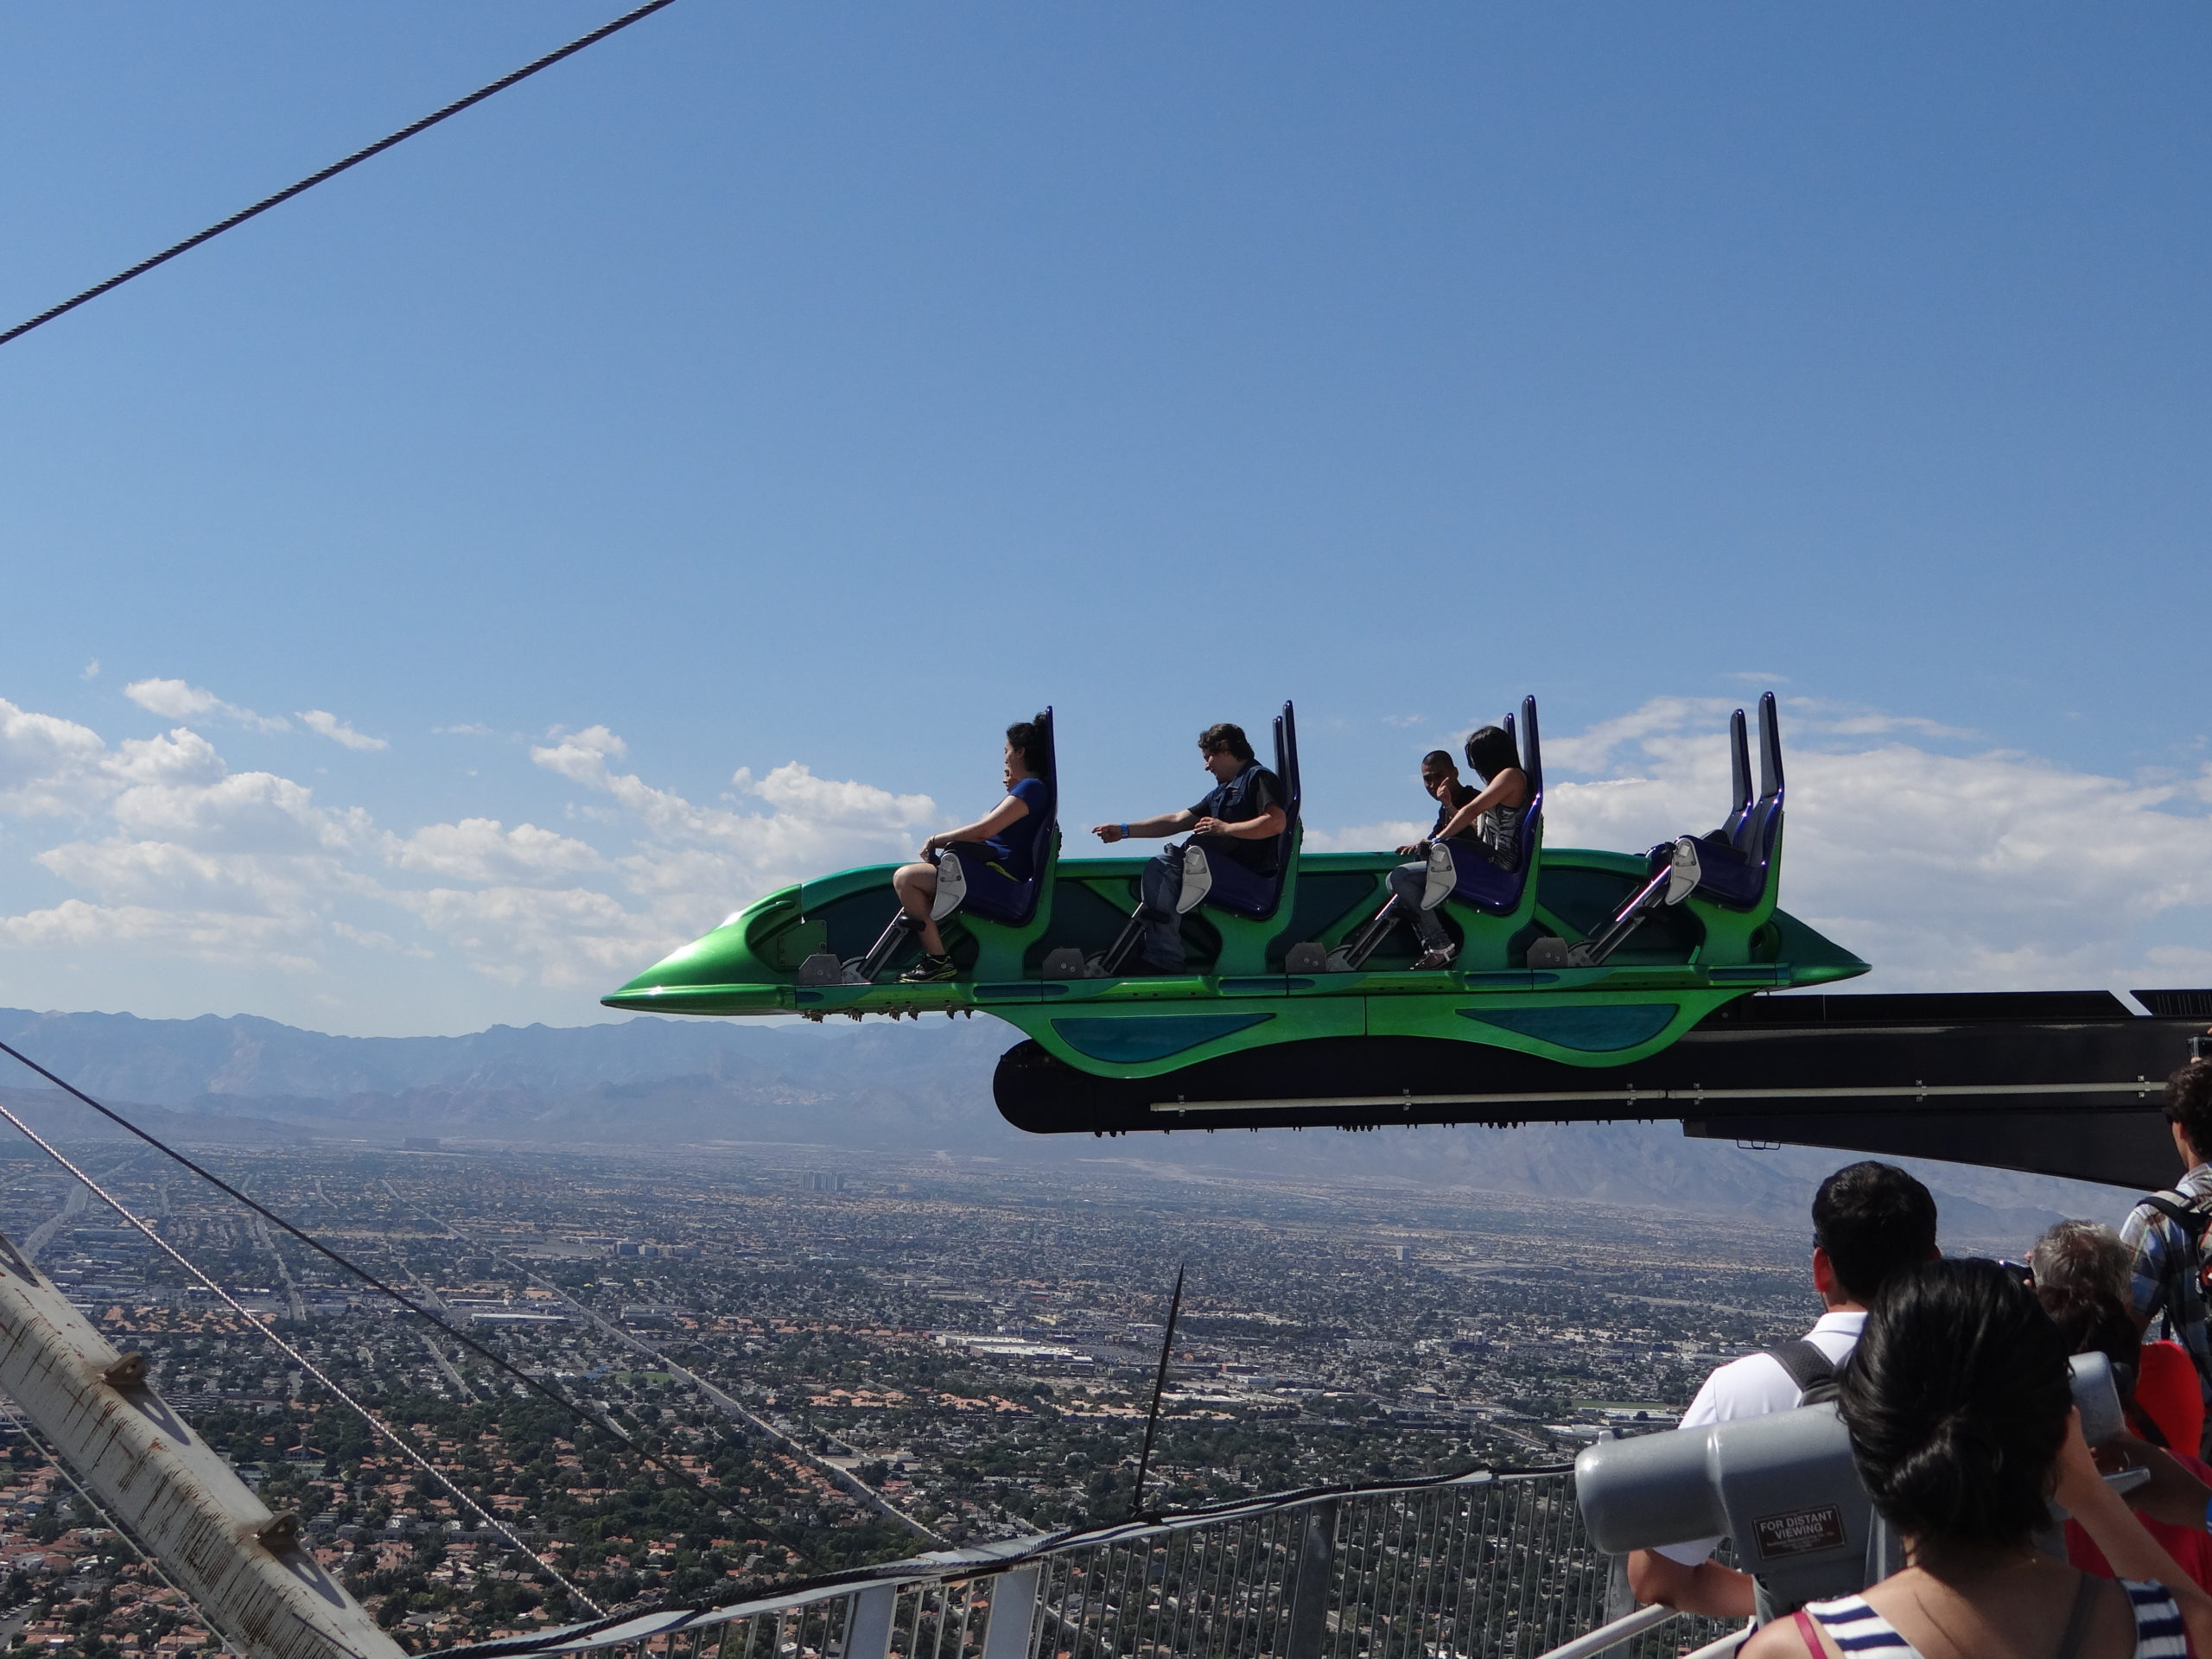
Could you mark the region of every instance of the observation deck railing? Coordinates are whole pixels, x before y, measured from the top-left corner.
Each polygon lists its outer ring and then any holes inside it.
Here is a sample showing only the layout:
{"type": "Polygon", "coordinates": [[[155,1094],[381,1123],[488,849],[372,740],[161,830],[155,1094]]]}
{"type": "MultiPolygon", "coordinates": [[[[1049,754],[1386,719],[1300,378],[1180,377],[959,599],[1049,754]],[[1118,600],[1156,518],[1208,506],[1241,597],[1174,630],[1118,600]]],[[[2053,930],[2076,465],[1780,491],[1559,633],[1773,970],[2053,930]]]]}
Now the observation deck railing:
{"type": "Polygon", "coordinates": [[[1584,1530],[1567,1469],[1308,1491],[912,1559],[803,1582],[719,1606],[670,1608],[451,1649],[441,1659],[523,1659],[529,1655],[604,1654],[613,1659],[1584,1659],[1601,1652],[1622,1659],[1726,1652],[1739,1631],[1713,1621],[1630,1608],[1618,1564],[1592,1548],[1584,1530]]]}

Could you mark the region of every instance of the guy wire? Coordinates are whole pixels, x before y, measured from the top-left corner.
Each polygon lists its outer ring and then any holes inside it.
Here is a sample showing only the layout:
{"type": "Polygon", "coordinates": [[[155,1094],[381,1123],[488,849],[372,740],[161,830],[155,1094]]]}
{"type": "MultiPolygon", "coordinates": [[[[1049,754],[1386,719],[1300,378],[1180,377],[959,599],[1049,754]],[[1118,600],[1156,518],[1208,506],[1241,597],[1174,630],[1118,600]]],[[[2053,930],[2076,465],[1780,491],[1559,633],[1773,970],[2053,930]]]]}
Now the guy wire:
{"type": "Polygon", "coordinates": [[[418,120],[12,327],[0,334],[0,346],[10,341],[278,205],[672,3],[674,0],[649,0],[631,11],[418,120]]]}
{"type": "Polygon", "coordinates": [[[416,1464],[514,1548],[532,1559],[555,1583],[582,1605],[604,1616],[604,1610],[493,1516],[363,1402],[331,1378],[306,1356],[245,1306],[153,1228],[42,1137],[4,1104],[0,1104],[0,1115],[231,1308],[236,1315],[301,1366],[302,1370],[359,1415],[376,1432],[416,1464]]]}
{"type": "Polygon", "coordinates": [[[559,1405],[576,1419],[606,1431],[632,1452],[705,1497],[714,1497],[691,1472],[638,1442],[610,1418],[593,1412],[514,1364],[316,1238],[2,1040],[0,1051],[12,1058],[337,1265],[460,1343],[531,1390],[559,1405]]]}

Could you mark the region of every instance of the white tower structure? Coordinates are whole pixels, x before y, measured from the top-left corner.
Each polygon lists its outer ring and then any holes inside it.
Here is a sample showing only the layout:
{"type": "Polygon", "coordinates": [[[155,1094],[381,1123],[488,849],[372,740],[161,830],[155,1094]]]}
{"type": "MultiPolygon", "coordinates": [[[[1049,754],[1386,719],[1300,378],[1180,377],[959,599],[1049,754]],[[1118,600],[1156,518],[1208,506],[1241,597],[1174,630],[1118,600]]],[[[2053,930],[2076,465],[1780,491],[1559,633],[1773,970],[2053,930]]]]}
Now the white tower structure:
{"type": "Polygon", "coordinates": [[[119,1353],[3,1234],[0,1236],[0,1388],[39,1428],[92,1492],[133,1531],[219,1630],[256,1659],[404,1659],[403,1651],[303,1545],[296,1516],[274,1514],[148,1385],[143,1356],[119,1353]]]}

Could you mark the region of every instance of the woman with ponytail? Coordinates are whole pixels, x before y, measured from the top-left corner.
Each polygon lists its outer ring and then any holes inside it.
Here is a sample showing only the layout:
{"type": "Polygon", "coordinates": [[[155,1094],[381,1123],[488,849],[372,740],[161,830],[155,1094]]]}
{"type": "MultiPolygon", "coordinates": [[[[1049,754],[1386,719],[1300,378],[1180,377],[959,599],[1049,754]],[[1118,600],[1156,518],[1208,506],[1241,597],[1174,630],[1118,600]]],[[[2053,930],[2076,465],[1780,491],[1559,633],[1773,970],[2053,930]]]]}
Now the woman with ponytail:
{"type": "Polygon", "coordinates": [[[1872,1311],[1853,1361],[1842,1372],[1839,1402],[1859,1474],[1876,1507],[1905,1540],[1908,1567],[1865,1592],[1814,1605],[1758,1631],[1740,1651],[1751,1659],[2179,1659],[2193,1651],[2212,1656],[2212,1599],[2189,1579],[2099,1476],[2072,1407],[2066,1341],[2015,1271],[1992,1262],[1942,1259],[1909,1270],[1891,1281],[1872,1311]],[[2116,1582],[2082,1573],[2036,1547],[2054,1497],[2096,1542],[2121,1578],[2116,1582]]]}

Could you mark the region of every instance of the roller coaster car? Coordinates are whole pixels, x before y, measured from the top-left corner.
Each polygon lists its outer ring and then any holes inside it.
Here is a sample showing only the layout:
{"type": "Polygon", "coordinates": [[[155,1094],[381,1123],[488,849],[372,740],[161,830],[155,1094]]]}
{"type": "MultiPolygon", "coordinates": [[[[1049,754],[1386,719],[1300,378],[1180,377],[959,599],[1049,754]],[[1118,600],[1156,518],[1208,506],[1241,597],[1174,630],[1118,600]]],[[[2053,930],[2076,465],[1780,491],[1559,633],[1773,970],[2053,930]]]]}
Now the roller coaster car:
{"type": "Polygon", "coordinates": [[[892,865],[853,869],[772,893],[602,1000],[610,1007],[661,1013],[807,1016],[990,1012],[1016,1027],[1053,1061],[1099,1077],[1152,1077],[1242,1052],[1314,1039],[1436,1039],[1479,1068],[1485,1050],[1581,1068],[1620,1067],[1666,1048],[1708,1014],[1752,991],[1825,983],[1866,972],[1867,964],[1778,909],[1783,772],[1772,697],[1760,702],[1764,791],[1752,801],[1742,712],[1733,721],[1738,797],[1723,830],[1639,855],[1543,846],[1543,774],[1534,699],[1508,719],[1532,786],[1517,872],[1465,861],[1433,863],[1422,898],[1462,938],[1451,969],[1414,972],[1407,929],[1393,927],[1351,965],[1348,948],[1385,904],[1393,853],[1304,853],[1294,711],[1287,702],[1275,725],[1277,772],[1285,785],[1287,818],[1272,878],[1187,849],[1181,925],[1192,971],[1174,977],[1098,972],[1136,906],[1140,860],[1062,857],[1055,823],[1027,826],[1040,853],[1028,883],[1011,882],[957,848],[940,862],[937,917],[959,972],[950,982],[904,985],[891,978],[915,948],[891,889],[892,865]]]}

